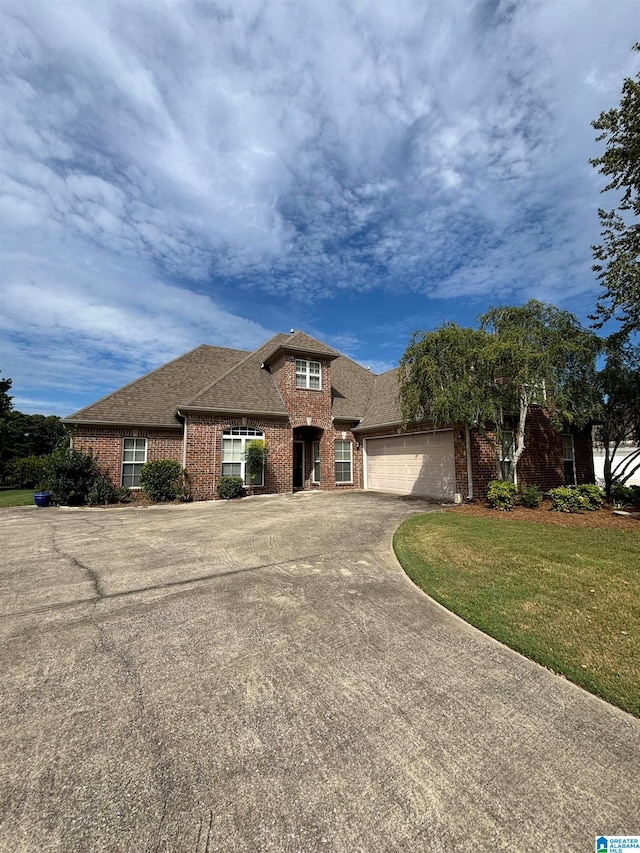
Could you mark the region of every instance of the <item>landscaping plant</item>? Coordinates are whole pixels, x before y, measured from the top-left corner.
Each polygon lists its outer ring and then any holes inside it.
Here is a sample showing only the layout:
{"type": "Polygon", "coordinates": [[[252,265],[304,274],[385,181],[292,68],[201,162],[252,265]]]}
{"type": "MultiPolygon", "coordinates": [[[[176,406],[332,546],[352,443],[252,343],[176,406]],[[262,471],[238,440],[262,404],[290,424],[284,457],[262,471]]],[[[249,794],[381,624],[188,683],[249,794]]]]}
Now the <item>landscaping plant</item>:
{"type": "Polygon", "coordinates": [[[110,479],[106,475],[101,473],[96,476],[87,494],[87,503],[93,506],[114,504],[117,500],[117,492],[110,479]]]}
{"type": "Polygon", "coordinates": [[[564,486],[548,491],[552,502],[552,511],[571,513],[580,513],[591,509],[589,499],[574,488],[564,486]]]}
{"type": "Polygon", "coordinates": [[[49,458],[44,479],[44,486],[51,494],[53,503],[65,505],[82,505],[86,502],[90,489],[100,472],[96,458],[92,453],[86,453],[65,446],[55,451],[49,458]]]}
{"type": "Polygon", "coordinates": [[[224,475],[219,478],[217,486],[217,492],[220,498],[227,500],[238,497],[243,495],[244,491],[244,484],[242,478],[237,476],[230,476],[224,475]]]}
{"type": "Polygon", "coordinates": [[[543,496],[541,489],[536,485],[531,484],[520,489],[519,495],[520,503],[527,508],[532,509],[536,509],[540,506],[543,496]]]}
{"type": "Polygon", "coordinates": [[[504,511],[512,511],[515,505],[517,489],[514,483],[501,480],[493,480],[489,485],[487,495],[487,501],[492,508],[504,511]]]}
{"type": "Polygon", "coordinates": [[[596,511],[601,508],[604,502],[604,495],[601,489],[596,484],[584,484],[577,487],[579,494],[587,500],[588,504],[587,509],[591,511],[596,511]]]}
{"type": "Polygon", "coordinates": [[[157,502],[166,502],[175,500],[184,495],[184,480],[182,466],[176,460],[168,459],[161,459],[148,462],[143,465],[140,472],[140,486],[150,499],[157,502]]]}
{"type": "Polygon", "coordinates": [[[265,440],[261,439],[255,439],[250,441],[246,444],[245,455],[245,460],[247,473],[250,486],[262,480],[262,474],[267,458],[268,452],[265,440]]]}
{"type": "Polygon", "coordinates": [[[611,488],[611,500],[613,505],[617,508],[621,508],[628,506],[640,505],[640,486],[633,485],[628,487],[616,481],[611,488]]]}

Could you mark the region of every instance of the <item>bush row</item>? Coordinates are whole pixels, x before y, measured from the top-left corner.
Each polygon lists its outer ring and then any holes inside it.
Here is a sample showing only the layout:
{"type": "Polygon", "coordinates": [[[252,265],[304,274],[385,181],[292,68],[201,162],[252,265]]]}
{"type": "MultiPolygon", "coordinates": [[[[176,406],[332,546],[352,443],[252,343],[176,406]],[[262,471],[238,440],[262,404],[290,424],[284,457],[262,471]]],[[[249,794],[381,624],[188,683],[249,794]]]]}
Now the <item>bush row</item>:
{"type": "MultiPolygon", "coordinates": [[[[551,508],[555,511],[573,513],[598,510],[604,502],[604,493],[597,485],[586,484],[575,487],[562,486],[551,490],[547,493],[551,501],[551,508]]],[[[528,508],[538,508],[545,494],[535,485],[525,486],[519,489],[514,483],[495,480],[490,483],[487,494],[487,503],[493,508],[504,511],[511,511],[518,503],[528,508]]]]}
{"type": "MultiPolygon", "coordinates": [[[[85,505],[109,505],[117,502],[124,503],[131,500],[131,491],[127,488],[116,489],[108,476],[100,469],[96,456],[67,447],[57,450],[49,456],[31,457],[15,460],[10,464],[9,481],[14,488],[31,488],[38,491],[50,491],[53,503],[72,506],[85,505]]],[[[189,498],[187,475],[177,461],[164,459],[151,461],[142,466],[140,477],[142,491],[153,501],[162,502],[189,498]]]]}

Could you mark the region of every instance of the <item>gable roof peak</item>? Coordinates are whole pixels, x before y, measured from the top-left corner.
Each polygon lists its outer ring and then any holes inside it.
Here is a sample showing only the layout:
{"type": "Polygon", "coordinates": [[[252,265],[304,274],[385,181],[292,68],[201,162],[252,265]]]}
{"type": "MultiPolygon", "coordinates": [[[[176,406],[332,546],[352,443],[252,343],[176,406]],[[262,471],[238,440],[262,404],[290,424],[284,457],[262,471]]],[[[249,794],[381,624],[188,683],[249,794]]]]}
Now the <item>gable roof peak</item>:
{"type": "Polygon", "coordinates": [[[299,330],[291,330],[290,334],[287,336],[268,352],[264,359],[264,364],[269,364],[280,354],[285,352],[303,355],[319,356],[329,360],[339,358],[341,353],[324,343],[310,336],[299,330]]]}

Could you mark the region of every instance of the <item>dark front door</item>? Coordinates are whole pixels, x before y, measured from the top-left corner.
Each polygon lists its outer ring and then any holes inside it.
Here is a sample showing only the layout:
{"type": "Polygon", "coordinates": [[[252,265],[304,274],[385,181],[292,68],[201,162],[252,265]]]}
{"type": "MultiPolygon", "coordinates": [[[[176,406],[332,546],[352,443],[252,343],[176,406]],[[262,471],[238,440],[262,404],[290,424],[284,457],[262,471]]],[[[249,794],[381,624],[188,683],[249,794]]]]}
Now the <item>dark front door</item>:
{"type": "Polygon", "coordinates": [[[304,486],[304,443],[301,441],[293,441],[293,489],[302,489],[304,486]]]}

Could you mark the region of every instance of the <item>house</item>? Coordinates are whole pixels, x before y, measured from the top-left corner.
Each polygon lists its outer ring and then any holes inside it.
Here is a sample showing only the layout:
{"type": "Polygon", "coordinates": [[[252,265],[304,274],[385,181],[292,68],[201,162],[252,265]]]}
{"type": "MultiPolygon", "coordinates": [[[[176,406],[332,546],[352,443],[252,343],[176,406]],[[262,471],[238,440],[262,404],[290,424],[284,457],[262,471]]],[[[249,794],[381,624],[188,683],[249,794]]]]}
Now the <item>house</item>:
{"type": "MultiPolygon", "coordinates": [[[[177,459],[188,472],[193,499],[212,499],[220,475],[239,475],[246,480],[244,454],[246,443],[264,437],[268,447],[268,460],[262,475],[251,484],[255,493],[277,493],[300,489],[369,489],[451,500],[485,496],[488,482],[495,478],[495,460],[488,444],[479,433],[460,424],[435,430],[428,424],[414,425],[403,431],[398,398],[398,369],[376,375],[326,344],[299,331],[277,335],[252,352],[202,345],[64,419],[77,449],[94,452],[116,486],[137,487],[141,467],[146,461],[163,458],[177,459]]],[[[527,447],[517,468],[520,479],[546,489],[568,482],[593,482],[593,460],[590,431],[557,434],[541,409],[533,409],[528,418],[527,447]]]]}

